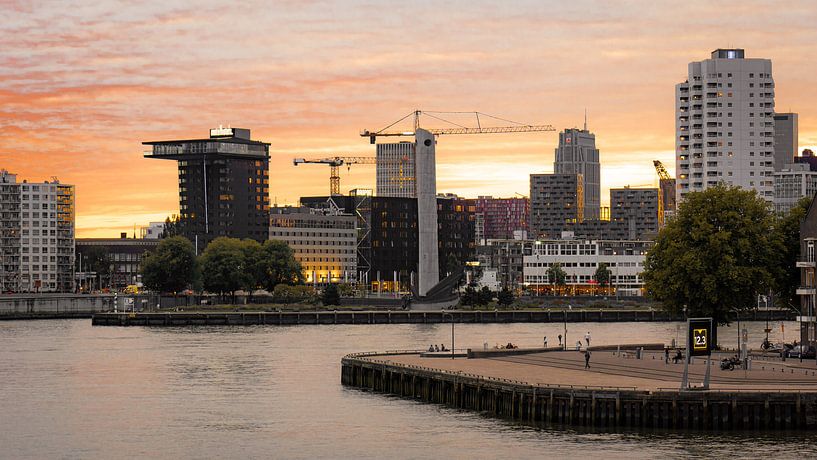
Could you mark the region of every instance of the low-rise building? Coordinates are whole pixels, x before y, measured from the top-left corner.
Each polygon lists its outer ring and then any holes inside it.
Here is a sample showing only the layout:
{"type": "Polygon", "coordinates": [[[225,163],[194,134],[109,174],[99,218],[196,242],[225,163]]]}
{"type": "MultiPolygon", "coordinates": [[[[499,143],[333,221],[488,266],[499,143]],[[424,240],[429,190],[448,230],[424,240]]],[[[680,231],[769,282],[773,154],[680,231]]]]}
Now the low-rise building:
{"type": "Polygon", "coordinates": [[[356,282],[358,277],[357,268],[357,233],[355,216],[340,213],[336,210],[328,209],[314,209],[306,207],[272,207],[270,211],[270,221],[269,238],[286,242],[292,250],[294,258],[301,263],[305,279],[309,283],[321,283],[356,282]]]}
{"type": "Polygon", "coordinates": [[[78,290],[89,291],[108,289],[115,291],[122,290],[130,285],[141,285],[140,267],[141,261],[147,252],[155,249],[162,240],[156,239],[141,239],[127,238],[127,233],[122,233],[120,238],[84,238],[76,240],[76,279],[78,290]]]}
{"type": "Polygon", "coordinates": [[[653,242],[645,241],[619,240],[615,241],[605,240],[594,241],[582,240],[540,240],[533,243],[531,253],[523,257],[523,273],[524,285],[529,291],[539,294],[554,293],[557,287],[552,284],[548,274],[549,268],[555,264],[559,265],[566,275],[566,291],[574,295],[589,295],[605,292],[596,282],[594,277],[599,266],[604,263],[610,271],[610,282],[609,293],[625,296],[638,296],[643,295],[644,282],[642,276],[646,254],[653,242]]]}

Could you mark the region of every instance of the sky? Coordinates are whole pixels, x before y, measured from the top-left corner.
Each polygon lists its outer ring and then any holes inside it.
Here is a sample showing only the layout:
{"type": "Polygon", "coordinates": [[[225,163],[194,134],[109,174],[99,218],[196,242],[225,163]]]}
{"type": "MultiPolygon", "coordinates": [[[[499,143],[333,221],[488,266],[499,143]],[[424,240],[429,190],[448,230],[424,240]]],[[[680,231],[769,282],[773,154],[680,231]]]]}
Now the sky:
{"type": "MultiPolygon", "coordinates": [[[[706,59],[715,48],[745,48],[747,57],[772,58],[777,112],[799,112],[800,149],[817,145],[817,3],[806,1],[673,2],[655,1],[351,1],[278,0],[274,1],[1,1],[3,19],[0,25],[0,167],[30,181],[58,180],[76,185],[77,237],[110,237],[179,212],[176,163],[143,158],[144,141],[207,137],[209,129],[220,125],[250,128],[254,139],[270,143],[270,202],[295,205],[299,197],[328,194],[329,168],[322,165],[292,166],[293,157],[374,156],[374,147],[358,132],[382,128],[416,109],[435,111],[478,111],[527,124],[552,124],[557,130],[583,126],[584,111],[601,153],[602,203],[608,202],[609,187],[657,185],[652,160],[659,159],[674,173],[674,85],[686,79],[688,62],[706,59]]],[[[468,197],[529,195],[528,174],[552,172],[556,132],[441,137],[437,147],[437,191],[468,197]]],[[[341,173],[341,190],[375,187],[374,165],[353,165],[341,173]]],[[[424,127],[445,127],[431,118],[424,127]]]]}

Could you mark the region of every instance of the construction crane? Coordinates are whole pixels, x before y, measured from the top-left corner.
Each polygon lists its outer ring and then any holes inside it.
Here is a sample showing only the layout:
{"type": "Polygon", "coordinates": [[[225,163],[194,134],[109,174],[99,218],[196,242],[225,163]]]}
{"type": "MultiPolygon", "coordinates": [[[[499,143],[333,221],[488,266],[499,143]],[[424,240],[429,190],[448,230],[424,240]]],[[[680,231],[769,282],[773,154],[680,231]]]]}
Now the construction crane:
{"type": "Polygon", "coordinates": [[[655,159],[653,162],[656,172],[659,177],[659,225],[663,227],[665,220],[665,214],[673,215],[676,206],[675,185],[675,179],[671,177],[661,161],[655,159]]]}
{"type": "Polygon", "coordinates": [[[555,131],[552,125],[528,125],[497,117],[479,112],[439,112],[415,110],[391,124],[377,131],[361,130],[360,137],[369,137],[371,144],[376,144],[376,137],[401,136],[414,136],[416,131],[420,128],[420,116],[425,115],[452,125],[454,127],[444,128],[423,128],[436,136],[446,134],[481,134],[504,133],[536,132],[555,131]],[[468,127],[444,119],[434,114],[474,114],[477,127],[468,127]],[[412,116],[414,129],[410,131],[389,131],[390,128],[412,116]],[[482,127],[480,116],[505,122],[512,124],[510,126],[488,127],[482,127]]]}
{"type": "Polygon", "coordinates": [[[376,164],[376,157],[358,157],[334,156],[336,157],[317,159],[294,158],[293,163],[296,167],[300,164],[327,164],[331,167],[330,182],[330,195],[340,195],[340,183],[339,168],[344,165],[359,164],[376,164]]]}

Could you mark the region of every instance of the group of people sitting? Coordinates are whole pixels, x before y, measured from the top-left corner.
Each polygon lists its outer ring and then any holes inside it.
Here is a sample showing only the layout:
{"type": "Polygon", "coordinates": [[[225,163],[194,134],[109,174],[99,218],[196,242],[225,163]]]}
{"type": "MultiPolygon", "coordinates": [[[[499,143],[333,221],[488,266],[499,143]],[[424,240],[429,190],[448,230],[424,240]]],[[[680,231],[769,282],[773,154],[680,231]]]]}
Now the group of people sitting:
{"type": "Polygon", "coordinates": [[[503,346],[503,345],[496,344],[494,348],[495,349],[515,349],[519,347],[510,342],[507,343],[507,344],[503,346]]]}
{"type": "Polygon", "coordinates": [[[440,344],[439,348],[436,344],[429,345],[428,352],[440,352],[451,351],[446,348],[444,344],[440,344]]]}

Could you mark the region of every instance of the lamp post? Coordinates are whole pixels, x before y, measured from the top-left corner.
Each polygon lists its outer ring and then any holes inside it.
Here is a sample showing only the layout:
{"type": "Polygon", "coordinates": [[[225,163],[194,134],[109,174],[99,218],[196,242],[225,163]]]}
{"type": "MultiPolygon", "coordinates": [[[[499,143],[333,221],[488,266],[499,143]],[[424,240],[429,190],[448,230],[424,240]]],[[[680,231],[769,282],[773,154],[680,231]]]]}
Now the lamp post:
{"type": "Polygon", "coordinates": [[[737,347],[738,357],[742,356],[741,355],[740,334],[740,313],[736,308],[730,309],[735,312],[736,316],[737,324],[737,347]]]}
{"type": "Polygon", "coordinates": [[[443,318],[446,316],[450,316],[451,320],[451,357],[452,361],[455,358],[454,353],[455,342],[454,339],[455,339],[454,332],[454,317],[453,313],[449,312],[443,312],[443,318]]]}
{"type": "Polygon", "coordinates": [[[564,343],[563,341],[564,346],[563,349],[567,351],[567,343],[568,345],[567,336],[567,315],[568,309],[572,310],[572,305],[568,304],[566,309],[563,310],[564,333],[564,343]]]}

